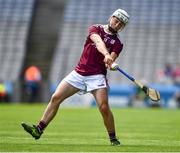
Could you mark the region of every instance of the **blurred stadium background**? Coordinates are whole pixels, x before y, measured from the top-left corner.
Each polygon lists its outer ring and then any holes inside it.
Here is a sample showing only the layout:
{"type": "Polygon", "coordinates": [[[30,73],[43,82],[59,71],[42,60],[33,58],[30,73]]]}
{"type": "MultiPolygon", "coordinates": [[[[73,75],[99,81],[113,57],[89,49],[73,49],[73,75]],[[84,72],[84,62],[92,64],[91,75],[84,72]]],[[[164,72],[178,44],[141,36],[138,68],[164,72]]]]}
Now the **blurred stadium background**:
{"type": "MultiPolygon", "coordinates": [[[[92,24],[106,24],[109,17],[115,9],[120,8],[125,9],[131,15],[130,23],[120,35],[124,44],[124,48],[117,62],[121,67],[132,75],[160,91],[162,99],[158,105],[165,107],[178,107],[178,100],[177,96],[180,91],[180,87],[174,83],[174,79],[164,74],[165,65],[169,63],[175,68],[180,62],[180,0],[110,0],[47,0],[0,0],[0,81],[5,85],[6,93],[8,94],[10,102],[26,102],[26,98],[24,76],[25,71],[28,66],[34,65],[38,67],[42,74],[42,78],[38,102],[48,102],[48,101],[58,82],[74,68],[78,61],[82,51],[85,38],[86,38],[88,26],[92,24]]],[[[125,106],[134,105],[134,101],[140,101],[136,98],[137,90],[134,85],[118,73],[114,72],[108,72],[108,79],[111,87],[110,96],[110,103],[114,106],[125,106]]],[[[80,106],[87,106],[94,105],[94,101],[90,95],[80,97],[76,94],[69,102],[70,106],[75,101],[74,105],[80,106]]],[[[143,101],[148,105],[150,104],[143,97],[143,101]]]]}

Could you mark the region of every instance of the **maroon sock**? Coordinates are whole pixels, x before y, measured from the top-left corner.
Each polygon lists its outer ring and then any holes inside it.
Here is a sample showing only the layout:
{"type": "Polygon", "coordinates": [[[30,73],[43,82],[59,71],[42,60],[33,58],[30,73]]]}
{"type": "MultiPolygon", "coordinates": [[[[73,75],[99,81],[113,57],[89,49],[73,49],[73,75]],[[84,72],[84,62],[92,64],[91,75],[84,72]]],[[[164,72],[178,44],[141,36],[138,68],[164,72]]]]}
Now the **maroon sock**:
{"type": "Polygon", "coordinates": [[[43,132],[47,125],[45,122],[42,121],[41,120],[37,126],[41,133],[42,132],[43,132]]]}
{"type": "Polygon", "coordinates": [[[110,140],[115,139],[116,139],[116,135],[115,132],[110,132],[112,133],[108,133],[109,135],[110,140]]]}

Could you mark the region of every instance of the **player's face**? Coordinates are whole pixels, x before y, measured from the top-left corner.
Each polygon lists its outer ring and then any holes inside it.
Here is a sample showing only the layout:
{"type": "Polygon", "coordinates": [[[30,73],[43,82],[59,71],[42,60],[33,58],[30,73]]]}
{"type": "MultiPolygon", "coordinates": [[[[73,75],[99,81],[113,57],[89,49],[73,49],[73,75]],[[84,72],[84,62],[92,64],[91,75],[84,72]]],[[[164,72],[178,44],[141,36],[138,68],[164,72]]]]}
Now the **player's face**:
{"type": "Polygon", "coordinates": [[[123,30],[125,26],[125,24],[116,17],[112,16],[110,19],[110,25],[113,30],[114,28],[114,30],[119,32],[123,30]]]}

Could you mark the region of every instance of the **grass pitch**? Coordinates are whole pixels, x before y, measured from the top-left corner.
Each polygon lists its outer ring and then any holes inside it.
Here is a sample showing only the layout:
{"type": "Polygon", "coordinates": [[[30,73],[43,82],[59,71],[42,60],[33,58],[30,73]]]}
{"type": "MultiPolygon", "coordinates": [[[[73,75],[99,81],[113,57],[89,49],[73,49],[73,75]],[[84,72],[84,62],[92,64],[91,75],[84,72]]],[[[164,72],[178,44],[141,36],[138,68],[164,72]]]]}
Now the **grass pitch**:
{"type": "Polygon", "coordinates": [[[96,108],[82,109],[74,108],[64,108],[60,110],[55,118],[47,128],[42,136],[40,140],[34,140],[31,136],[24,132],[24,131],[20,125],[22,121],[29,123],[37,123],[39,120],[46,106],[42,104],[28,105],[5,105],[0,104],[0,152],[172,152],[176,152],[180,151],[180,110],[158,109],[150,109],[120,108],[112,109],[115,118],[117,134],[122,144],[121,146],[110,146],[107,134],[100,114],[96,108]]]}

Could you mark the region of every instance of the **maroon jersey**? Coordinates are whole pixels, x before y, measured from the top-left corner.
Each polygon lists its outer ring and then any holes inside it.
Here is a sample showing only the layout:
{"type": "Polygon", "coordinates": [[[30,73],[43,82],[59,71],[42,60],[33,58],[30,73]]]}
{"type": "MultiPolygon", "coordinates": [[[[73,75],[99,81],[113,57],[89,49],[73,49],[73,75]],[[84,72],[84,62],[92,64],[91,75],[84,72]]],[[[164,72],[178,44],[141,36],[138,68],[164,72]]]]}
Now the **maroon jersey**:
{"type": "Polygon", "coordinates": [[[107,72],[104,61],[104,55],[98,51],[96,47],[94,42],[90,39],[90,35],[96,33],[94,34],[98,34],[101,37],[107,48],[109,52],[109,53],[114,52],[115,52],[118,56],[121,51],[123,47],[123,45],[120,40],[118,35],[116,34],[112,35],[105,32],[104,29],[103,25],[94,25],[89,28],[89,33],[87,37],[87,39],[84,45],[83,53],[82,54],[79,62],[75,69],[77,73],[78,73],[84,76],[91,75],[102,74],[106,75],[107,72]]]}

